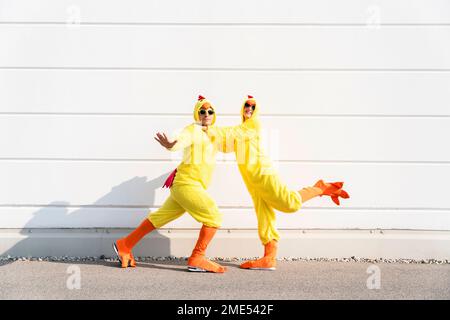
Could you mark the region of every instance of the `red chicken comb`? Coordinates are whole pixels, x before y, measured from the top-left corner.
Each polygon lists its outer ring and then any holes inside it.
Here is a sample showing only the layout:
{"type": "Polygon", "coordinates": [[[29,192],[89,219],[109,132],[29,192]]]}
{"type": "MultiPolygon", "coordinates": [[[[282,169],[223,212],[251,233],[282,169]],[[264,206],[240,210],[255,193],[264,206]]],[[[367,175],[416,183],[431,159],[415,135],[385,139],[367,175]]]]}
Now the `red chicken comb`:
{"type": "Polygon", "coordinates": [[[254,97],[250,95],[248,95],[248,99],[253,99],[254,97]]]}
{"type": "Polygon", "coordinates": [[[203,100],[206,98],[201,95],[198,96],[198,101],[203,100]]]}

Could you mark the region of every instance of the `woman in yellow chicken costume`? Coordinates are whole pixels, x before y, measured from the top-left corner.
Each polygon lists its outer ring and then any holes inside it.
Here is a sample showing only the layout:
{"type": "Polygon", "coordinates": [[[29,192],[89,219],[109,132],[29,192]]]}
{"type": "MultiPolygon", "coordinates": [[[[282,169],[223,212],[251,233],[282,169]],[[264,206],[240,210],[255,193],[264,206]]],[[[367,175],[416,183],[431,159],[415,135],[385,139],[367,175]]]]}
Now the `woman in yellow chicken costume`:
{"type": "Polygon", "coordinates": [[[275,270],[276,262],[277,243],[280,237],[275,225],[276,217],[274,209],[286,213],[292,213],[298,211],[303,203],[317,196],[327,195],[331,197],[334,202],[339,206],[339,197],[349,198],[348,194],[342,188],[343,182],[327,183],[320,179],[313,187],[306,187],[298,191],[290,190],[280,179],[274,169],[270,159],[266,157],[261,147],[260,135],[259,107],[253,96],[248,96],[241,107],[242,125],[230,127],[214,127],[207,131],[210,137],[215,139],[219,150],[223,152],[235,152],[239,170],[253,201],[257,217],[259,237],[265,248],[263,258],[245,262],[240,267],[246,269],[256,269],[275,270]]]}
{"type": "Polygon", "coordinates": [[[169,177],[164,186],[170,188],[170,195],[161,208],[151,214],[132,232],[126,237],[118,240],[112,245],[123,268],[136,265],[131,249],[147,234],[181,216],[187,211],[193,218],[202,224],[198,240],[192,254],[188,260],[188,270],[192,271],[224,273],[226,268],[205,258],[205,250],[222,222],[222,216],[215,202],[207,192],[216,161],[217,145],[210,140],[204,129],[214,125],[216,119],[216,115],[213,107],[209,101],[200,95],[194,109],[195,124],[187,125],[174,141],[169,141],[165,134],[158,133],[155,139],[163,146],[172,151],[184,150],[183,159],[181,163],[169,177]]]}

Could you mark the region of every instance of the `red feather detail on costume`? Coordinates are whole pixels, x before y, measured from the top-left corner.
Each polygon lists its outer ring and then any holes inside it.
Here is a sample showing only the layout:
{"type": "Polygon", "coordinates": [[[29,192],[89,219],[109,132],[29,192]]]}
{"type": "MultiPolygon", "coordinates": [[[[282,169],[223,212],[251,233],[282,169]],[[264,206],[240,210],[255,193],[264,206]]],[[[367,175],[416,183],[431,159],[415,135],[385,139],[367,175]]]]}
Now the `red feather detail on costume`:
{"type": "Polygon", "coordinates": [[[177,169],[175,169],[169,176],[165,182],[162,188],[171,188],[171,187],[173,184],[173,182],[177,172],[177,169]]]}

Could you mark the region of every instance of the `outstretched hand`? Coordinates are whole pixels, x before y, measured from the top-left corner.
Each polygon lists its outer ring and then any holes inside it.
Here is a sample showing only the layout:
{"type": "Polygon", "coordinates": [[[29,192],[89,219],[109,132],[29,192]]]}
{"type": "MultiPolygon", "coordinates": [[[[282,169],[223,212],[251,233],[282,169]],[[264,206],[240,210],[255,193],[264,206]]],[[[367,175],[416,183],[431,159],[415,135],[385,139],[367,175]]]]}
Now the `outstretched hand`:
{"type": "Polygon", "coordinates": [[[159,131],[156,135],[155,140],[159,142],[162,146],[168,149],[172,148],[177,142],[177,140],[171,141],[169,140],[165,134],[166,133],[159,133],[159,131]]]}

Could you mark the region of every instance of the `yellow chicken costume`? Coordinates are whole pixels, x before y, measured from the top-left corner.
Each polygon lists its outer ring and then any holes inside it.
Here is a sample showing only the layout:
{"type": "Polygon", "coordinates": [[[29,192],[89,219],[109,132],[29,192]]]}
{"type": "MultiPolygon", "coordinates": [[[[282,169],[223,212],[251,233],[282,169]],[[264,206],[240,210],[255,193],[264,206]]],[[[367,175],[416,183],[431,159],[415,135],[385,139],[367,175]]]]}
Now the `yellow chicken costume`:
{"type": "MultiPolygon", "coordinates": [[[[176,169],[176,176],[170,189],[171,195],[158,211],[149,214],[148,219],[152,222],[155,227],[159,228],[182,215],[187,211],[191,214],[194,219],[207,226],[218,228],[222,222],[222,217],[215,202],[206,191],[210,183],[213,172],[215,168],[217,148],[199,124],[199,111],[203,104],[210,101],[203,99],[197,102],[194,109],[194,118],[196,122],[184,128],[177,138],[177,144],[168,150],[173,151],[184,150],[182,162],[176,169]]],[[[214,113],[212,125],[214,125],[217,116],[214,113]]]]}
{"type": "MultiPolygon", "coordinates": [[[[146,234],[153,230],[161,227],[179,217],[187,211],[194,219],[203,224],[197,244],[188,261],[188,270],[193,271],[206,271],[222,273],[227,269],[205,258],[206,248],[222,222],[222,216],[215,202],[207,192],[216,161],[217,146],[202,129],[199,113],[203,106],[207,103],[212,106],[208,109],[215,111],[210,101],[200,96],[194,108],[194,123],[185,127],[176,140],[176,144],[167,150],[173,151],[184,150],[182,162],[170,176],[165,186],[170,187],[170,196],[158,210],[149,214],[139,227],[128,236],[114,243],[113,247],[119,257],[122,267],[127,267],[128,265],[135,266],[135,262],[131,250],[136,243],[146,234]]],[[[214,112],[211,126],[215,124],[216,116],[214,112]]]]}
{"type": "Polygon", "coordinates": [[[243,263],[240,268],[251,269],[260,269],[275,270],[276,260],[277,243],[280,237],[275,225],[276,217],[274,209],[286,213],[292,213],[298,211],[304,202],[317,196],[330,195],[335,203],[339,204],[339,196],[347,198],[348,194],[342,189],[343,183],[339,182],[333,183],[326,183],[320,180],[312,187],[306,187],[299,191],[290,190],[280,179],[269,158],[265,156],[261,146],[260,135],[259,107],[255,99],[249,95],[241,107],[242,125],[230,127],[215,127],[208,130],[208,134],[215,139],[220,152],[235,152],[239,170],[253,201],[258,223],[258,233],[261,241],[265,248],[264,258],[243,263]],[[245,117],[246,108],[252,108],[251,117],[245,117]]]}

